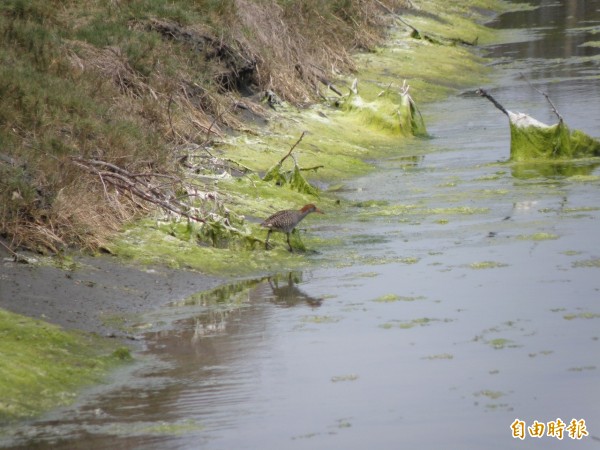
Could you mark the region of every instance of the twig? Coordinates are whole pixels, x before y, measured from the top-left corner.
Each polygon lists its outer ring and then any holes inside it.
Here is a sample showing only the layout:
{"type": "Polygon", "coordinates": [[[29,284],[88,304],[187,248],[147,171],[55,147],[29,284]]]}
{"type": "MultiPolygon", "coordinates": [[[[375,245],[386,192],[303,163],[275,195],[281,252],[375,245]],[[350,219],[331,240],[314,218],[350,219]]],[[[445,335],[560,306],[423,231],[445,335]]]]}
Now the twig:
{"type": "Polygon", "coordinates": [[[523,73],[520,73],[520,76],[527,82],[529,86],[539,93],[544,96],[550,105],[552,109],[552,110],[556,115],[561,123],[563,122],[563,117],[558,113],[557,109],[546,93],[538,89],[534,86],[533,85],[523,73]]]}
{"type": "Polygon", "coordinates": [[[279,165],[281,166],[286,159],[291,155],[293,151],[296,147],[302,140],[306,132],[307,131],[303,131],[300,137],[290,149],[286,155],[279,161],[279,165]]]}

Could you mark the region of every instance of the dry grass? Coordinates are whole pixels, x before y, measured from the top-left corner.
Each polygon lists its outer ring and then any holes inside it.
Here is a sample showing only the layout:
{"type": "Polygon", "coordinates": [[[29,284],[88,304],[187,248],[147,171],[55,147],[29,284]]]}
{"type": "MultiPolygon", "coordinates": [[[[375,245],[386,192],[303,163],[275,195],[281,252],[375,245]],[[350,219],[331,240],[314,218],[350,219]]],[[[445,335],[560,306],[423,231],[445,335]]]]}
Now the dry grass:
{"type": "Polygon", "coordinates": [[[96,249],[123,224],[152,207],[103,185],[97,177],[85,175],[70,161],[72,156],[100,159],[134,172],[178,173],[176,148],[186,145],[203,145],[224,135],[228,129],[244,129],[238,106],[259,115],[264,113],[261,105],[243,97],[257,98],[268,89],[295,103],[315,101],[320,80],[353,71],[352,51],[371,48],[384,37],[387,20],[385,9],[405,6],[403,0],[353,0],[318,1],[253,0],[154,2],[149,0],[113,1],[91,1],[5,0],[0,6],[0,129],[0,237],[12,247],[54,252],[67,245],[96,249]]]}

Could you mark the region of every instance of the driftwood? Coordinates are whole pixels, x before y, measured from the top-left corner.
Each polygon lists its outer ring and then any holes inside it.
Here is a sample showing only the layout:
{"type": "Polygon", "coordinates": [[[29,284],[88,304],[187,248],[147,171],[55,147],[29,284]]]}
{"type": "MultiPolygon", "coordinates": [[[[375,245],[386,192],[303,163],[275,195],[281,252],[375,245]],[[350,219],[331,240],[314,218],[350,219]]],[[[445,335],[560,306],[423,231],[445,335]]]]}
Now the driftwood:
{"type": "Polygon", "coordinates": [[[182,181],[178,178],[171,175],[152,173],[132,173],[114,164],[99,160],[82,158],[82,157],[75,156],[70,159],[75,165],[92,174],[98,176],[106,192],[108,183],[122,193],[128,193],[140,199],[158,206],[165,210],[187,218],[196,222],[205,223],[205,219],[191,213],[191,208],[167,192],[162,185],[152,184],[152,180],[159,178],[165,178],[170,180],[169,187],[182,181]]]}

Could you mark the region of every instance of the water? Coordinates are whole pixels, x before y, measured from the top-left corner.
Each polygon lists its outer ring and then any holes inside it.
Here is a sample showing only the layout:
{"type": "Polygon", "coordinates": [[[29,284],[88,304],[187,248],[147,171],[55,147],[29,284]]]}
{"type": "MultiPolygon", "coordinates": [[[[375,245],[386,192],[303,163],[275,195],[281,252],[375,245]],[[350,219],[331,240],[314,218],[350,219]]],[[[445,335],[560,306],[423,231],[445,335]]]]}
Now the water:
{"type": "MultiPolygon", "coordinates": [[[[600,437],[599,338],[600,300],[600,187],[598,161],[566,165],[513,166],[505,163],[510,148],[507,119],[486,101],[466,93],[423,110],[433,140],[409,141],[396,158],[382,162],[378,173],[349,182],[345,200],[347,216],[310,232],[342,237],[342,254],[353,256],[328,268],[239,283],[171,305],[149,320],[167,322],[163,330],[147,333],[147,348],[137,366],[115,376],[119,382],[88,394],[83,402],[17,430],[15,448],[204,448],[209,449],[420,448],[568,448],[572,438],[528,437],[522,442],[511,437],[510,425],[517,417],[525,422],[584,419],[590,435],[578,443],[578,448],[598,448],[600,437]],[[371,207],[358,203],[377,200],[371,207]]],[[[528,29],[521,40],[487,49],[496,59],[493,95],[510,110],[526,112],[550,124],[556,120],[542,96],[518,76],[523,72],[536,87],[547,92],[569,125],[600,137],[599,48],[580,46],[593,38],[585,27],[600,27],[600,1],[558,2],[541,2],[538,10],[503,15],[495,24],[501,28],[528,29]]]]}

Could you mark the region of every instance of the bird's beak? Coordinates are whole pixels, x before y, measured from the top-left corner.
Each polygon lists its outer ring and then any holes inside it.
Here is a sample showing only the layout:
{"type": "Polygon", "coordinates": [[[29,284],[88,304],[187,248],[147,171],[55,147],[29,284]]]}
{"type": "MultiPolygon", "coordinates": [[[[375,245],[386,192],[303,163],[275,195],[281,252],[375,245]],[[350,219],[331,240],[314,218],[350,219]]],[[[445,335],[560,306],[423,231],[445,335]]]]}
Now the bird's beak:
{"type": "Polygon", "coordinates": [[[316,210],[315,208],[315,212],[321,214],[325,214],[325,212],[317,208],[316,210]]]}

